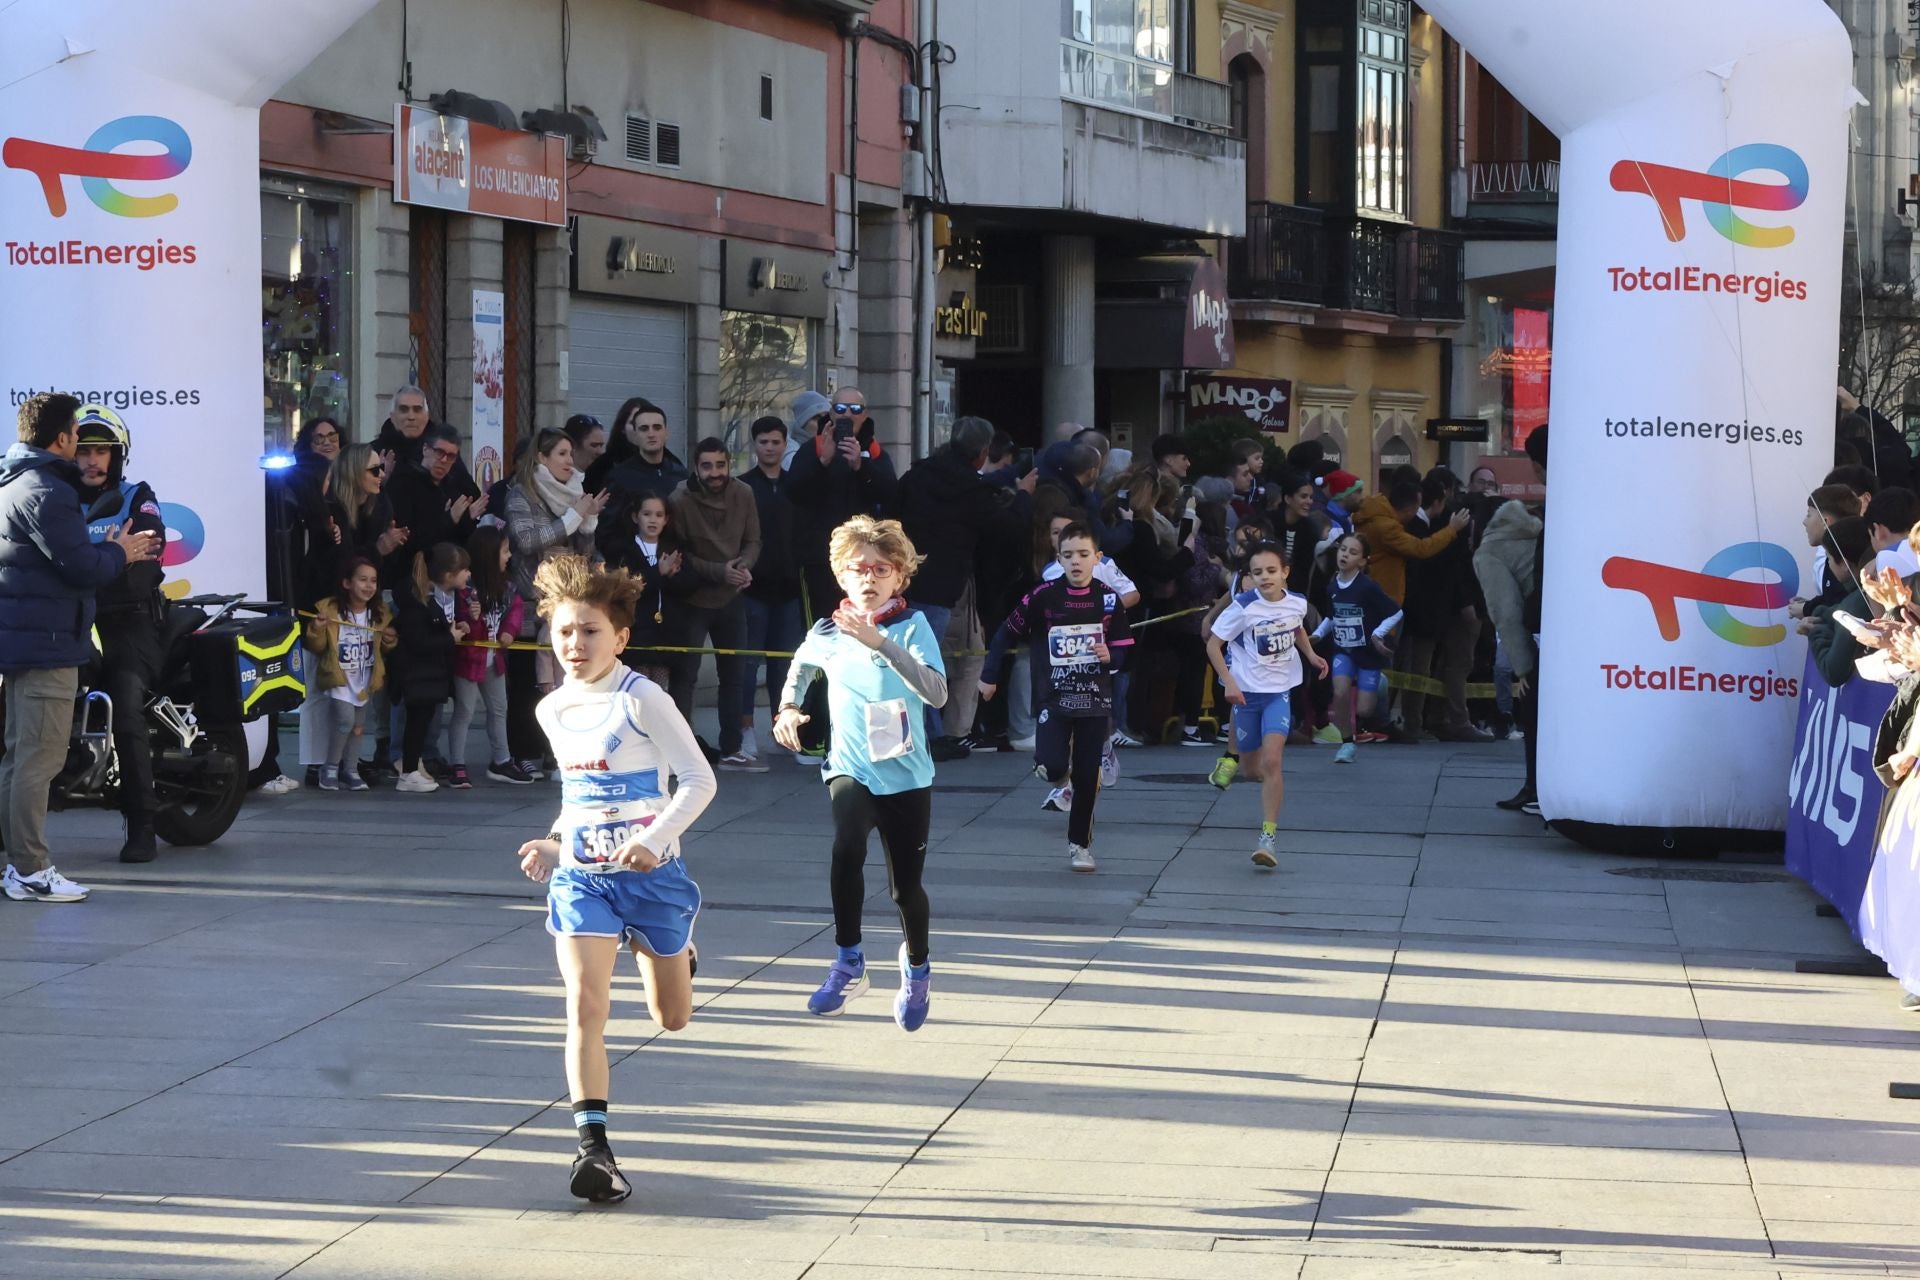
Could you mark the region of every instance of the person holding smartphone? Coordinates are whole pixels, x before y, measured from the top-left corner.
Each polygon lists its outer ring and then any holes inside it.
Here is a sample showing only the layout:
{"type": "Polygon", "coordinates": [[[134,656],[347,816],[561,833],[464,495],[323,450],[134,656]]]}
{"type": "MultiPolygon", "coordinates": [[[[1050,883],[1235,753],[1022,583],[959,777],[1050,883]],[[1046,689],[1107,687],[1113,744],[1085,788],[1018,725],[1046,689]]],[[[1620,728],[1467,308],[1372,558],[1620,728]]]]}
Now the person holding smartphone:
{"type": "Polygon", "coordinates": [[[792,506],[794,553],[801,569],[805,625],[831,614],[841,597],[827,554],[830,533],[856,515],[874,515],[891,503],[898,483],[893,462],[879,443],[864,393],[856,386],[846,386],[825,397],[809,390],[794,399],[796,420],[803,408],[816,410],[807,420],[814,434],[795,451],[779,489],[792,506]]]}

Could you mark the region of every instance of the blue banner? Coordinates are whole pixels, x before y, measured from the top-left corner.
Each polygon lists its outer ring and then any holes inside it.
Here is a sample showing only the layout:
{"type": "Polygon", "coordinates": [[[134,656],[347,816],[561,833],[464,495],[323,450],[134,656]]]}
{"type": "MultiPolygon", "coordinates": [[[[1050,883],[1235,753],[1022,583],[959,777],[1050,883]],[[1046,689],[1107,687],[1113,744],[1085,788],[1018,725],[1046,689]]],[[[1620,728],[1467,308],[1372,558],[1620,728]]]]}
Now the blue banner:
{"type": "Polygon", "coordinates": [[[1857,938],[1861,933],[1861,910],[1873,861],[1877,818],[1885,790],[1872,769],[1872,745],[1877,728],[1894,695],[1895,686],[1854,678],[1838,688],[1829,685],[1809,655],[1802,684],[1789,789],[1790,804],[1786,832],[1786,867],[1837,908],[1857,938]]]}

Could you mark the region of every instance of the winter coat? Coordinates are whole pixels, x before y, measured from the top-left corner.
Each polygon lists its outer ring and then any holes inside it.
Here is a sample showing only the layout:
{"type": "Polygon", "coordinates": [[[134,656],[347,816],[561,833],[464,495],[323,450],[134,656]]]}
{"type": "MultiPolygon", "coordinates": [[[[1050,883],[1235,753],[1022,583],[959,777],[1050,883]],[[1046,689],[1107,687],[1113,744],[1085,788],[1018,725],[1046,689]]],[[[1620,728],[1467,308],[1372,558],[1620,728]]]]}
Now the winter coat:
{"type": "Polygon", "coordinates": [[[525,602],[509,588],[505,602],[499,607],[498,616],[490,627],[479,593],[469,586],[456,592],[456,616],[468,624],[467,642],[457,646],[454,658],[453,673],[456,678],[475,683],[483,682],[490,674],[505,674],[508,652],[503,648],[486,648],[486,644],[507,644],[517,639],[525,616],[525,602]]]}
{"type": "Polygon", "coordinates": [[[636,604],[631,640],[631,647],[680,644],[682,634],[677,609],[700,583],[686,560],[684,543],[670,527],[663,535],[658,550],[661,557],[674,552],[682,553],[681,567],[675,574],[667,575],[648,562],[631,533],[618,541],[601,539],[600,547],[608,567],[624,570],[641,580],[645,589],[636,604]]]}
{"type": "MultiPolygon", "coordinates": [[[[311,668],[313,690],[324,692],[343,687],[347,682],[338,655],[341,612],[337,597],[329,596],[317,601],[312,608],[313,617],[306,622],[303,637],[304,646],[317,657],[311,668]]],[[[392,620],[385,605],[376,597],[369,605],[369,627],[381,637],[374,648],[372,668],[367,689],[369,697],[383,688],[386,680],[386,654],[395,647],[398,640],[385,634],[392,625],[392,620]]]]}
{"type": "Polygon", "coordinates": [[[1117,558],[1136,534],[1131,523],[1125,518],[1109,526],[1102,516],[1100,492],[1082,487],[1075,476],[1068,471],[1068,455],[1074,446],[1070,442],[1060,441],[1046,447],[1034,460],[1039,485],[1054,487],[1064,493],[1074,505],[1085,511],[1089,525],[1097,540],[1100,550],[1117,558]]]}
{"type": "Polygon", "coordinates": [[[877,445],[870,422],[855,437],[862,451],[862,463],[857,471],[839,454],[830,429],[817,436],[810,447],[803,445],[795,453],[780,487],[792,506],[796,559],[802,567],[827,566],[830,532],[856,514],[874,514],[894,503],[898,481],[891,458],[877,445]]]}
{"type": "Polygon", "coordinates": [[[661,461],[650,464],[637,452],[605,472],[605,487],[615,495],[608,507],[615,514],[631,511],[642,497],[652,495],[665,499],[690,478],[688,467],[670,450],[663,450],[661,461]]]}
{"type": "Polygon", "coordinates": [[[913,602],[951,609],[960,599],[981,557],[1018,557],[1031,535],[1031,500],[1022,490],[996,489],[975,472],[969,461],[948,447],[915,464],[900,481],[893,506],[916,550],[926,558],[906,591],[913,602]]]}
{"type": "MultiPolygon", "coordinates": [[[[377,542],[393,527],[392,508],[384,492],[377,496],[369,514],[362,520],[355,521],[337,499],[330,499],[328,504],[333,522],[341,531],[341,541],[335,545],[330,561],[334,569],[327,572],[324,590],[316,594],[316,600],[337,590],[338,566],[347,559],[356,556],[364,556],[379,569],[382,586],[391,588],[406,581],[406,575],[390,578],[377,542]]],[[[317,553],[325,555],[323,547],[317,553]]]]}
{"type": "Polygon", "coordinates": [[[397,613],[396,625],[399,637],[394,674],[396,700],[406,703],[440,703],[453,697],[453,674],[457,643],[452,632],[452,622],[430,596],[423,600],[411,583],[394,590],[397,613]]]}
{"type": "MultiPolygon", "coordinates": [[[[1434,556],[1408,565],[1403,607],[1406,613],[1406,635],[1436,638],[1452,618],[1476,603],[1471,539],[1457,536],[1453,542],[1434,556]]],[[[1428,537],[1436,527],[1446,528],[1444,515],[1436,526],[1418,514],[1403,526],[1411,537],[1428,537]]]]}
{"type": "Polygon", "coordinates": [[[756,466],[737,479],[751,490],[756,502],[761,534],[761,552],[753,567],[753,581],[744,594],[760,601],[779,604],[798,600],[801,593],[799,568],[793,544],[793,508],[781,489],[782,478],[770,478],[756,466]]]}
{"type": "Polygon", "coordinates": [[[1425,559],[1438,554],[1452,544],[1457,535],[1450,526],[1442,526],[1438,532],[1420,539],[1409,533],[1385,495],[1375,494],[1365,499],[1354,513],[1354,529],[1367,539],[1370,551],[1367,572],[1396,603],[1404,602],[1406,590],[1406,560],[1425,559]]]}
{"type": "Polygon", "coordinates": [[[1818,669],[1828,685],[1839,688],[1857,675],[1855,662],[1869,652],[1846,629],[1833,621],[1832,614],[1843,611],[1864,619],[1872,617],[1872,608],[1863,592],[1856,588],[1833,605],[1819,608],[1813,612],[1815,624],[1809,634],[1809,647],[1818,669]]]}
{"type": "Polygon", "coordinates": [[[79,494],[80,469],[70,460],[23,443],[15,443],[0,460],[0,672],[79,667],[90,661],[97,590],[119,577],[127,565],[126,555],[116,544],[91,542],[79,494]]]}
{"type": "Polygon", "coordinates": [[[581,519],[570,510],[559,516],[550,515],[544,503],[528,494],[523,485],[514,482],[507,490],[505,513],[511,549],[511,578],[515,593],[528,604],[537,604],[540,595],[534,585],[534,577],[541,562],[549,553],[571,551],[590,558],[594,555],[593,534],[580,532],[581,519]]]}
{"type": "Polygon", "coordinates": [[[707,608],[722,608],[735,598],[739,590],[726,583],[726,564],[737,559],[743,569],[754,570],[762,548],[757,503],[747,486],[732,480],[715,495],[697,481],[690,481],[673,495],[670,501],[671,522],[685,547],[684,565],[697,583],[689,598],[692,605],[707,608]]]}
{"type": "Polygon", "coordinates": [[[1533,588],[1542,522],[1515,499],[1497,509],[1473,558],[1473,566],[1487,604],[1488,611],[1516,676],[1532,678],[1538,664],[1532,630],[1526,620],[1526,598],[1533,588]]]}
{"type": "Polygon", "coordinates": [[[469,479],[463,485],[459,473],[451,470],[443,481],[436,482],[424,466],[401,462],[387,482],[382,495],[391,503],[393,523],[408,530],[408,539],[390,555],[382,569],[382,581],[401,583],[410,574],[414,557],[445,541],[465,546],[478,524],[471,515],[455,521],[448,506],[461,497],[478,498],[479,492],[469,479]]]}

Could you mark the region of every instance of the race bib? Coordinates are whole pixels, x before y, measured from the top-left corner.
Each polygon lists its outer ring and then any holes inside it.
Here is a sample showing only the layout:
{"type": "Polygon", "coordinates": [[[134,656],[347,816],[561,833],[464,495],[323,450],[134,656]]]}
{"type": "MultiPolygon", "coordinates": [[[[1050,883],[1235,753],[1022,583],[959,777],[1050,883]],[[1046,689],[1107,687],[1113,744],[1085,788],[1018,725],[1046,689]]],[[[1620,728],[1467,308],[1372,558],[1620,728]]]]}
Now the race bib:
{"type": "Polygon", "coordinates": [[[1295,649],[1294,628],[1278,621],[1263,621],[1255,624],[1252,630],[1253,649],[1258,658],[1267,663],[1278,663],[1284,661],[1295,649]]]}
{"type": "Polygon", "coordinates": [[[572,861],[584,865],[597,865],[609,863],[616,852],[630,840],[651,825],[654,819],[653,814],[642,814],[634,817],[594,824],[580,825],[573,830],[569,842],[572,861]]]}
{"type": "Polygon", "coordinates": [[[1335,622],[1335,640],[1338,647],[1345,649],[1354,649],[1364,646],[1364,620],[1359,618],[1336,617],[1335,622]]]}
{"type": "Polygon", "coordinates": [[[1104,628],[1101,624],[1091,623],[1055,627],[1048,634],[1049,662],[1054,668],[1094,666],[1099,662],[1095,649],[1104,641],[1104,628]]]}
{"type": "Polygon", "coordinates": [[[876,763],[910,754],[913,750],[912,719],[905,698],[868,703],[866,707],[866,724],[868,759],[876,763]]]}

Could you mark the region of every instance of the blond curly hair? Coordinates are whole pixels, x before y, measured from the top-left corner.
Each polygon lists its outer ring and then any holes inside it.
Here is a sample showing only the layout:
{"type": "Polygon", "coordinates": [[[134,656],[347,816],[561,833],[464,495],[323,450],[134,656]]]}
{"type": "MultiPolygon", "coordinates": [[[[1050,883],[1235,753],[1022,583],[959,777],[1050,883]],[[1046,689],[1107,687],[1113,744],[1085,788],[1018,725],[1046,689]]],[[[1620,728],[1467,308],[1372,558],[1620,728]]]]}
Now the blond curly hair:
{"type": "Polygon", "coordinates": [[[876,518],[862,515],[853,517],[836,528],[831,535],[829,549],[830,567],[836,576],[857,559],[864,548],[872,547],[897,568],[900,575],[900,591],[904,592],[907,584],[924,561],[897,520],[876,518]]]}
{"type": "Polygon", "coordinates": [[[572,553],[558,553],[549,556],[539,565],[534,578],[534,586],[540,597],[538,611],[540,617],[550,622],[557,608],[564,603],[589,605],[604,613],[617,630],[631,630],[635,609],[644,588],[641,581],[623,570],[592,567],[585,557],[572,553]]]}

